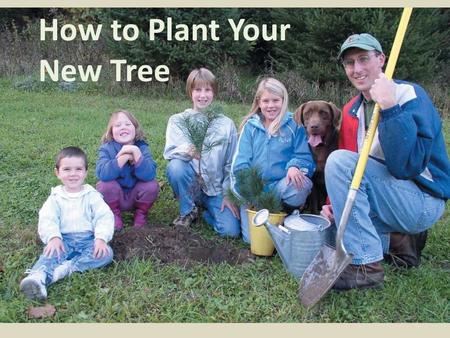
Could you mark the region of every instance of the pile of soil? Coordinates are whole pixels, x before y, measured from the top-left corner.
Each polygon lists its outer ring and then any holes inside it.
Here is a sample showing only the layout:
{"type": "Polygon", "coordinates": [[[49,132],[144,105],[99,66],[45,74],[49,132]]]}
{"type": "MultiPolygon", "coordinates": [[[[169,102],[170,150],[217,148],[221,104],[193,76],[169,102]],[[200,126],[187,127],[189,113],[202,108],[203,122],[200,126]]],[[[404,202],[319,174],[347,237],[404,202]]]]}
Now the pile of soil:
{"type": "Polygon", "coordinates": [[[162,263],[174,263],[186,266],[190,266],[196,263],[209,263],[216,264],[224,262],[233,265],[237,265],[254,261],[254,257],[248,249],[242,249],[236,248],[227,243],[221,244],[205,239],[185,228],[181,227],[176,227],[158,226],[150,225],[140,229],[136,229],[132,228],[120,233],[116,233],[111,244],[114,251],[114,256],[117,261],[139,258],[145,259],[150,258],[159,260],[162,263]]]}

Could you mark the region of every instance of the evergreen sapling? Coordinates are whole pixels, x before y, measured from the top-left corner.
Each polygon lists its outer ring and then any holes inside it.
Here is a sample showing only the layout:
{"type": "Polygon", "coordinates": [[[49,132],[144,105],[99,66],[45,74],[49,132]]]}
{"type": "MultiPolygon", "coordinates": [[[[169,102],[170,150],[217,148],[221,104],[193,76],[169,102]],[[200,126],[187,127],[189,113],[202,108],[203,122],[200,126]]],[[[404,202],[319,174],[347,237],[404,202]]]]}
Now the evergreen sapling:
{"type": "Polygon", "coordinates": [[[212,104],[203,111],[193,114],[185,116],[178,121],[177,125],[193,147],[193,153],[198,155],[197,179],[192,188],[195,197],[205,186],[205,181],[203,177],[205,173],[202,169],[202,158],[207,154],[215,147],[221,145],[225,140],[221,139],[217,140],[214,139],[214,135],[220,134],[218,131],[220,127],[218,120],[224,116],[222,107],[216,104],[212,104]]]}
{"type": "Polygon", "coordinates": [[[238,171],[235,175],[236,183],[236,187],[238,187],[238,191],[234,191],[229,195],[234,202],[239,205],[245,205],[250,209],[256,211],[263,209],[268,209],[270,213],[278,213],[282,212],[282,203],[280,197],[272,190],[265,191],[264,186],[266,186],[259,168],[251,167],[238,171]],[[232,194],[234,198],[230,196],[232,194]]]}

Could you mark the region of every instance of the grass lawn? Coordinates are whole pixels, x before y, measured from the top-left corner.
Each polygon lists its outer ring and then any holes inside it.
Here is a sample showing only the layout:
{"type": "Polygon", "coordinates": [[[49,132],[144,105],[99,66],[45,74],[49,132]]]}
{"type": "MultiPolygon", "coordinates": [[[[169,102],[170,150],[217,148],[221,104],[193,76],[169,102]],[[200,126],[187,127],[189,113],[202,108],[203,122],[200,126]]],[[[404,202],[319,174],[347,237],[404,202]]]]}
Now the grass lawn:
{"type": "MultiPolygon", "coordinates": [[[[63,322],[449,322],[450,274],[449,250],[450,246],[450,215],[448,205],[444,218],[431,229],[421,268],[398,272],[385,265],[386,279],[384,290],[378,291],[329,293],[318,306],[307,312],[298,302],[298,282],[288,275],[278,257],[257,259],[255,263],[236,266],[224,264],[208,266],[201,264],[188,268],[177,265],[163,265],[151,260],[132,260],[124,262],[114,262],[107,268],[82,274],[75,274],[50,287],[48,302],[56,307],[56,315],[44,320],[29,320],[26,313],[29,305],[38,305],[23,297],[19,291],[19,284],[25,270],[31,266],[43,248],[37,240],[37,227],[38,211],[50,192],[50,188],[59,183],[53,172],[55,154],[64,146],[78,145],[88,153],[90,169],[87,182],[94,185],[96,181],[94,174],[97,148],[111,112],[123,108],[133,112],[141,122],[148,136],[151,150],[158,164],[158,181],[165,181],[165,162],[162,156],[166,124],[170,115],[182,111],[190,105],[187,100],[173,101],[140,97],[123,97],[101,96],[57,91],[43,92],[26,92],[13,89],[7,81],[0,79],[0,186],[0,281],[0,322],[30,322],[34,321],[63,322]]],[[[179,210],[167,183],[149,216],[149,223],[169,226],[179,210]]],[[[202,236],[216,241],[218,245],[230,242],[237,247],[244,247],[240,239],[221,239],[205,226],[194,229],[202,236]]],[[[225,112],[238,123],[250,106],[223,103],[225,112]]],[[[445,130],[447,145],[450,150],[450,120],[445,120],[445,130]]]]}

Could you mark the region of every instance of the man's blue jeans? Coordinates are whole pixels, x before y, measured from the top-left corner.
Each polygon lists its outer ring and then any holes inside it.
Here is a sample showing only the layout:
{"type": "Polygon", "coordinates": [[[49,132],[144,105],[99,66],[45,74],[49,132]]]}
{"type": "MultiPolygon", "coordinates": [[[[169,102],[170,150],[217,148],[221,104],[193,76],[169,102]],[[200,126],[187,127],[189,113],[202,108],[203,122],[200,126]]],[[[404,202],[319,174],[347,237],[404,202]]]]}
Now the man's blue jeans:
{"type": "MultiPolygon", "coordinates": [[[[434,197],[423,191],[411,180],[403,180],[397,179],[390,174],[385,165],[369,157],[364,174],[344,235],[344,245],[348,252],[354,254],[352,263],[357,265],[373,263],[383,259],[383,252],[386,253],[389,248],[389,232],[395,232],[413,234],[421,232],[429,228],[442,216],[445,206],[444,200],[434,197]]],[[[325,180],[327,190],[332,206],[336,224],[338,226],[359,156],[359,154],[345,150],[336,150],[328,157],[325,169],[325,180]]]]}
{"type": "MultiPolygon", "coordinates": [[[[312,187],[312,181],[308,178],[306,178],[306,182],[303,188],[299,190],[291,183],[287,184],[286,179],[285,177],[280,180],[273,182],[265,188],[269,191],[274,190],[281,199],[283,203],[293,207],[300,207],[305,203],[307,198],[311,191],[312,187]]],[[[242,236],[245,243],[250,243],[249,230],[249,223],[247,213],[246,211],[247,207],[245,206],[241,206],[240,211],[241,222],[241,226],[242,236]]]]}
{"type": "Polygon", "coordinates": [[[108,250],[109,254],[101,258],[96,258],[93,256],[94,244],[95,241],[93,232],[82,232],[80,233],[75,233],[63,234],[62,239],[66,252],[61,252],[59,259],[55,254],[51,257],[47,257],[42,254],[30,270],[30,273],[42,270],[46,273],[46,286],[51,283],[54,269],[66,261],[70,261],[70,273],[75,272],[82,272],[91,269],[99,268],[105,266],[111,262],[113,258],[113,250],[108,245],[108,250]]]}
{"type": "Polygon", "coordinates": [[[203,205],[206,209],[203,213],[203,217],[208,224],[221,236],[236,237],[240,235],[240,222],[227,207],[221,212],[221,207],[223,199],[223,192],[215,196],[209,196],[201,191],[194,193],[193,188],[193,184],[195,184],[196,176],[195,170],[192,166],[190,161],[184,161],[180,159],[171,159],[168,164],[166,173],[170,184],[175,195],[179,202],[180,215],[183,216],[189,214],[197,203],[203,205]]]}

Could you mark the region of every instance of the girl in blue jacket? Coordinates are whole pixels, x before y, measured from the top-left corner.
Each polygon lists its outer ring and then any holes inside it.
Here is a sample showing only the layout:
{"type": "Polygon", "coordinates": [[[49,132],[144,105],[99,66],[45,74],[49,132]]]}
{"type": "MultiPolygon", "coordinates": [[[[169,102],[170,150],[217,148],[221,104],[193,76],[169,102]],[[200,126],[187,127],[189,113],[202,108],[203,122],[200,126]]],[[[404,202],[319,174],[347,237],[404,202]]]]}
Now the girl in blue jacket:
{"type": "Polygon", "coordinates": [[[122,110],[112,114],[108,123],[107,129],[102,138],[103,143],[99,150],[99,156],[96,166],[96,175],[100,181],[96,185],[97,190],[103,194],[105,202],[109,205],[114,214],[116,230],[120,230],[124,227],[120,212],[134,210],[134,228],[142,228],[146,223],[147,215],[149,210],[158,196],[159,186],[156,180],[156,164],[152,157],[148,145],[145,141],[145,136],[137,119],[128,111],[122,110]]]}
{"type": "MultiPolygon", "coordinates": [[[[234,191],[239,195],[239,188],[236,184],[235,177],[237,172],[246,168],[255,167],[259,168],[267,190],[275,190],[284,204],[291,208],[297,208],[303,205],[312,188],[311,178],[315,168],[315,164],[307,143],[305,130],[302,126],[298,126],[292,118],[292,114],[287,112],[288,104],[288,95],[285,86],[279,81],[273,78],[265,78],[259,84],[255,95],[250,113],[244,118],[240,128],[240,136],[238,141],[237,150],[232,161],[232,179],[234,191]]],[[[241,224],[243,240],[249,244],[248,229],[248,222],[244,205],[241,209],[241,224]]]]}

